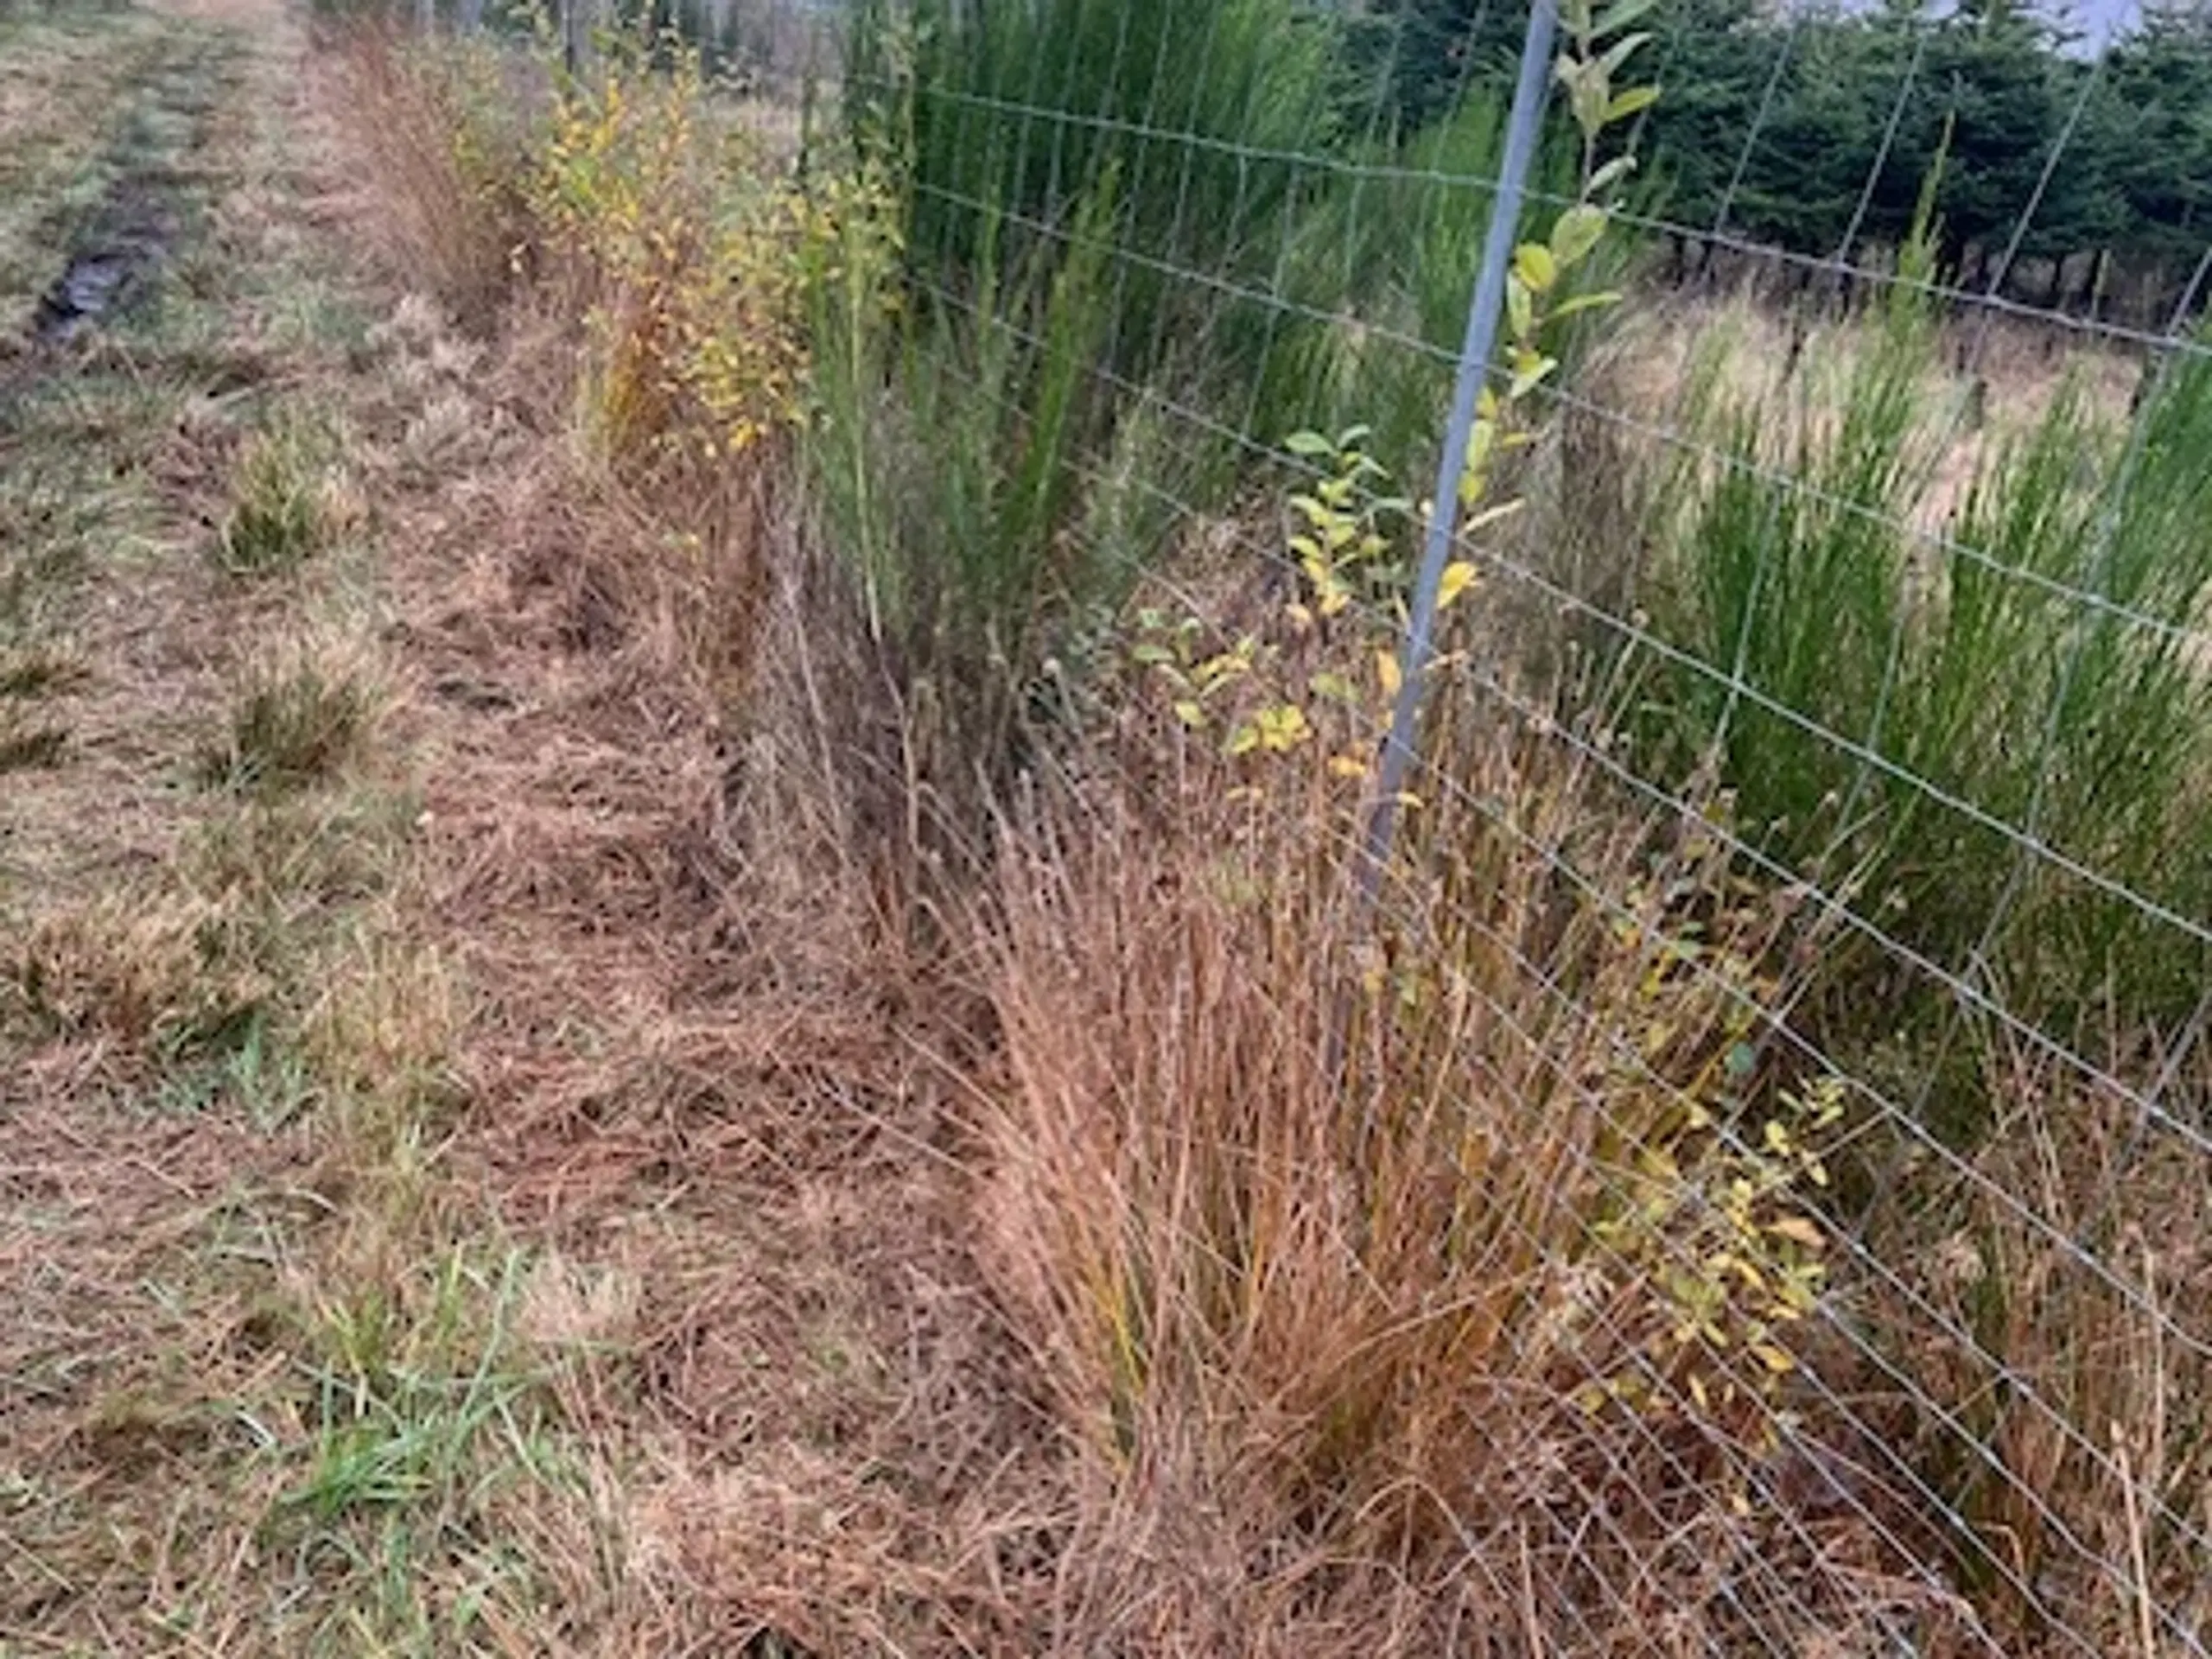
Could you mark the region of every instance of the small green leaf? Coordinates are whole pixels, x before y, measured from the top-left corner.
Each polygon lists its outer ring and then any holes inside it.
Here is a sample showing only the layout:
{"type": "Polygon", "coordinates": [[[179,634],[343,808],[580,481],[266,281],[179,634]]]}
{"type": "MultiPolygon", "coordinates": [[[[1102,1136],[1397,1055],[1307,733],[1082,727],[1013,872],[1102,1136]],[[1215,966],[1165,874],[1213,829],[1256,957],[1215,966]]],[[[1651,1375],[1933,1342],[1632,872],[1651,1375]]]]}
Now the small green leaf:
{"type": "Polygon", "coordinates": [[[1645,86],[1627,90],[1616,95],[1608,105],[1606,117],[1608,123],[1617,122],[1655,103],[1660,95],[1660,89],[1656,86],[1645,86]]]}
{"type": "Polygon", "coordinates": [[[1283,441],[1285,448],[1294,455],[1309,459],[1325,457],[1333,454],[1333,447],[1326,438],[1311,430],[1301,430],[1292,434],[1283,441]]]}
{"type": "Polygon", "coordinates": [[[1313,729],[1302,709],[1293,703],[1282,703],[1260,711],[1255,722],[1261,747],[1270,753],[1285,753],[1311,740],[1313,729]]]}
{"type": "Polygon", "coordinates": [[[1526,284],[1514,273],[1509,276],[1507,289],[1509,319],[1512,334],[1516,340],[1526,340],[1535,330],[1533,297],[1526,284]]]}
{"type": "Polygon", "coordinates": [[[1495,420],[1485,418],[1477,420],[1471,429],[1465,471],[1478,476],[1485,473],[1496,446],[1497,430],[1495,420]]]}
{"type": "Polygon", "coordinates": [[[1607,79],[1621,67],[1633,53],[1650,40],[1649,33],[1640,32],[1616,40],[1597,60],[1607,79]]]}
{"type": "Polygon", "coordinates": [[[1531,242],[1520,245],[1514,253],[1514,270],[1531,294],[1541,294],[1548,290],[1556,280],[1558,270],[1552,251],[1542,244],[1531,242]]]}
{"type": "Polygon", "coordinates": [[[1595,22],[1592,31],[1599,37],[1610,37],[1652,10],[1658,0],[1617,0],[1595,22]]]}
{"type": "Polygon", "coordinates": [[[1615,306],[1624,297],[1618,290],[1604,290],[1577,296],[1564,301],[1551,309],[1545,321],[1549,323],[1555,323],[1582,312],[1615,306]]]}
{"type": "Polygon", "coordinates": [[[1560,270],[1570,270],[1590,254],[1602,238],[1611,219],[1607,210],[1586,202],[1567,209],[1554,226],[1549,238],[1550,251],[1560,270]]]}
{"type": "Polygon", "coordinates": [[[1600,63],[1586,67],[1595,73],[1579,76],[1571,88],[1570,107],[1574,121],[1587,138],[1594,139],[1605,124],[1605,111],[1611,101],[1610,83],[1600,63]]]}

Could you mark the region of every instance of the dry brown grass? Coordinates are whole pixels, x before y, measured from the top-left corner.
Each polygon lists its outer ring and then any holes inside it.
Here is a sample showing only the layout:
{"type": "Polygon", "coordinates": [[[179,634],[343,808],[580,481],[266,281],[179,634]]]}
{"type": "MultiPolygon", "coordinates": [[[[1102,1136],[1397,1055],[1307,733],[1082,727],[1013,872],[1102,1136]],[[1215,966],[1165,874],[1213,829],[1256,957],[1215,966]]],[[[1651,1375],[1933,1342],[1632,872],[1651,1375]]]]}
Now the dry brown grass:
{"type": "Polygon", "coordinates": [[[514,281],[524,238],[522,207],[513,195],[514,169],[502,139],[518,127],[517,111],[505,104],[543,98],[543,89],[512,77],[513,61],[454,41],[439,60],[407,53],[396,26],[366,22],[345,24],[328,45],[345,83],[328,107],[340,119],[348,150],[365,162],[359,174],[376,197],[376,210],[361,226],[399,280],[424,284],[467,329],[489,332],[514,281]],[[478,117],[464,130],[454,124],[454,111],[464,105],[478,117]]]}
{"type": "MultiPolygon", "coordinates": [[[[1347,826],[1301,761],[1267,808],[1230,799],[1235,770],[1193,752],[1166,812],[1104,791],[1025,821],[1004,849],[1004,906],[988,930],[1007,1078],[979,1110],[986,1255],[1076,1438],[1085,1478],[1064,1572],[1073,1647],[1169,1653],[1454,1651],[1484,1630],[1507,1651],[1641,1652],[1655,1639],[1693,1651],[1786,1628],[1855,1650],[1891,1615],[1942,1629],[1949,1616],[1868,1527],[1791,1467],[1803,1452],[1764,1446],[1772,1408],[1713,1384],[1709,1410],[1690,1403],[1695,1357],[1658,1338],[1676,1315],[1654,1281],[1702,1251],[1694,1228],[1650,1255],[1607,1229],[1647,1192],[1640,1160],[1713,1085],[1742,996],[1771,1007],[1783,991],[1764,976],[1789,923],[1789,906],[1745,899],[1710,840],[1679,821],[1625,817],[1559,745],[1470,737],[1453,753],[1468,796],[1431,803],[1418,836],[1454,873],[1443,888],[1395,895],[1376,941],[1363,942],[1348,907],[1347,826]],[[1704,963],[1742,964],[1715,979],[1681,970],[1668,952],[1694,916],[1704,963]],[[1649,1393],[1634,1408],[1586,1404],[1591,1387],[1635,1376],[1649,1393]]],[[[1726,1185],[1726,1159],[1684,1179],[1726,1185]]]]}
{"type": "MultiPolygon", "coordinates": [[[[1606,350],[1601,403],[1632,424],[1613,428],[1613,442],[1674,459],[1649,434],[1676,429],[1682,421],[1682,393],[1707,359],[1723,401],[1744,406],[1784,392],[1794,419],[1790,430],[1774,433],[1778,464],[1785,465],[1797,431],[1828,431],[1842,416],[1850,375],[1884,327],[1879,316],[1794,315],[1740,294],[1729,299],[1659,299],[1644,305],[1606,350]]],[[[1915,465],[1927,468],[1928,482],[1913,499],[1914,524],[1923,533],[1944,534],[1975,479],[2005,448],[2032,433],[2063,392],[2075,391],[2097,424],[2116,431],[2126,423],[2144,372],[2140,358],[2116,347],[2081,342],[2066,328],[1999,317],[1946,321],[1934,332],[1922,388],[1927,414],[1916,445],[1915,465]]]]}
{"type": "MultiPolygon", "coordinates": [[[[1859,1313],[1886,1353],[1911,1357],[1909,1388],[1896,1376],[1869,1375],[1869,1396],[1885,1397],[1904,1465],[1926,1472],[1939,1499],[1966,1522],[1952,1538],[1960,1573],[2009,1650],[2037,1650],[2054,1611],[2102,1652],[2167,1654],[2212,1614],[2212,1423],[2205,1405],[2212,1388],[2212,1193],[2204,1179],[2202,1128],[2184,1117],[2146,1116],[2141,1104],[2015,1044],[1992,1057],[1997,1121],[1968,1163],[1941,1167],[1910,1149],[1868,1230],[1868,1247],[1903,1269],[1894,1281],[1869,1288],[1859,1313]]],[[[2203,1058],[2181,1056],[2163,1097],[2172,1107],[2206,1098],[2203,1058]]]]}
{"type": "Polygon", "coordinates": [[[404,926],[462,994],[429,1195],[454,1177],[486,1198],[489,1225],[536,1257],[523,1322],[559,1358],[548,1383],[589,1477],[521,1535],[582,1613],[537,1637],[553,1651],[736,1650],[771,1637],[816,1651],[1027,1649],[1051,1559],[1033,1547],[1054,1493],[1052,1458],[1006,1341],[959,1244],[957,1171],[940,1154],[943,1071],[894,1020],[916,991],[876,942],[868,893],[814,783],[817,751],[782,715],[809,675],[781,645],[798,633],[792,593],[770,578],[796,544],[769,449],[735,465],[615,471],[572,439],[577,317],[551,287],[518,294],[505,333],[461,373],[447,331],[411,303],[397,308],[390,372],[416,409],[449,402],[448,429],[495,434],[418,466],[423,434],[410,416],[383,497],[404,696],[390,728],[423,765],[419,879],[404,926]]]}

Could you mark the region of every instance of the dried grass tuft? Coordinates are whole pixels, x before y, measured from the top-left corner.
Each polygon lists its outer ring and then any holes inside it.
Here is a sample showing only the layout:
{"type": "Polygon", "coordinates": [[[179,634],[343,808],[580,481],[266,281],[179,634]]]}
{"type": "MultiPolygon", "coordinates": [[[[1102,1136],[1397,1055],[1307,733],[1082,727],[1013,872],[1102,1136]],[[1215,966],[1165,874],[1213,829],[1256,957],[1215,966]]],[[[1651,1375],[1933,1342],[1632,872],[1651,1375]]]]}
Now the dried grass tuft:
{"type": "Polygon", "coordinates": [[[368,747],[385,702],[373,658],[357,640],[327,633],[264,651],[249,661],[240,677],[224,732],[203,747],[195,765],[201,783],[241,793],[281,795],[329,782],[342,773],[368,747]]]}
{"type": "Polygon", "coordinates": [[[340,67],[334,103],[346,146],[365,162],[360,171],[374,192],[376,210],[365,221],[391,268],[410,283],[423,282],[463,327],[479,334],[491,330],[514,283],[518,250],[524,245],[524,213],[516,187],[519,128],[515,111],[543,95],[513,60],[463,41],[446,41],[435,55],[411,50],[397,27],[372,22],[346,23],[327,58],[340,67]]]}
{"type": "MultiPolygon", "coordinates": [[[[1662,1626],[1691,1648],[1726,1642],[1752,1604],[1770,1618],[1839,1630],[1904,1602],[1942,1624],[1945,1599],[1903,1576],[1871,1529],[1836,1528],[1832,1557],[1808,1552],[1816,1528],[1785,1479],[1779,1402],[1702,1345],[1675,1344],[1680,1275],[1713,1248],[1706,1206],[1748,1166],[1723,1138],[1694,1156],[1683,1113],[1747,1116],[1789,1079],[1740,1077],[1745,1005],[1778,1007],[1792,907],[1751,894],[1697,822],[1625,816],[1556,744],[1446,734],[1464,792],[1424,807],[1416,833],[1443,887],[1395,897],[1370,938],[1354,922],[1345,823],[1296,760],[1255,807],[1222,762],[1191,751],[1171,814],[1103,787],[1040,804],[1010,830],[983,950],[1005,1044],[1006,1082],[979,1110],[984,1256],[1035,1353],[1089,1475],[1064,1570],[1081,1589],[1077,1645],[1166,1652],[1432,1650],[1467,1628],[1521,1628],[1539,1650],[1631,1651],[1662,1626]],[[1699,940],[1697,973],[1677,951],[1688,929],[1699,940]]],[[[1764,1341],[1809,1350],[1811,1338],[1764,1326],[1764,1341]]]]}

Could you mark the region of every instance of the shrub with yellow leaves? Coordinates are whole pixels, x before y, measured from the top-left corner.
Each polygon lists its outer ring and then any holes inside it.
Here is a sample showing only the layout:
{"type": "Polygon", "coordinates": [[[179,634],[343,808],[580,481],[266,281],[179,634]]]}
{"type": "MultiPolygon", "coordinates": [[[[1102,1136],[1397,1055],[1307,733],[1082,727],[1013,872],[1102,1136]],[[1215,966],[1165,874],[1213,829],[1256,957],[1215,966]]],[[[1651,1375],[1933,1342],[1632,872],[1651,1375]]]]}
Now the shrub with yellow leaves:
{"type": "Polygon", "coordinates": [[[649,41],[618,41],[590,78],[560,81],[542,148],[524,181],[524,196],[546,250],[588,289],[591,352],[582,391],[587,428],[609,456],[637,461],[659,453],[741,454],[801,418],[808,365],[803,289],[813,245],[830,234],[830,211],[774,171],[746,131],[717,126],[695,52],[678,48],[659,67],[649,41]]]}

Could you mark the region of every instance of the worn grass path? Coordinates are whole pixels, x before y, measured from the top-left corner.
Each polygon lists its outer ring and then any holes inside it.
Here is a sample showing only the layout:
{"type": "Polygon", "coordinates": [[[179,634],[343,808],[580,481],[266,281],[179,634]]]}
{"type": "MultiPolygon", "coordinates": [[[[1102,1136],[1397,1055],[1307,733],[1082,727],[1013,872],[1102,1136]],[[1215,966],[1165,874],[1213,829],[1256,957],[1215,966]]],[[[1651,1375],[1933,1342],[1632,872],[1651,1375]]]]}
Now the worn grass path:
{"type": "Polygon", "coordinates": [[[668,675],[658,629],[588,576],[652,531],[543,423],[512,342],[465,340],[365,253],[359,179],[334,123],[344,90],[297,19],[257,0],[59,7],[0,18],[0,1654],[1017,1652],[1043,1645],[1054,1524],[1052,1459],[965,1253],[935,1065],[891,1033],[887,987],[841,894],[776,895],[732,804],[740,734],[712,690],[668,675]],[[156,249],[113,314],[66,343],[35,340],[38,303],[71,257],[125,224],[156,249]]]}

